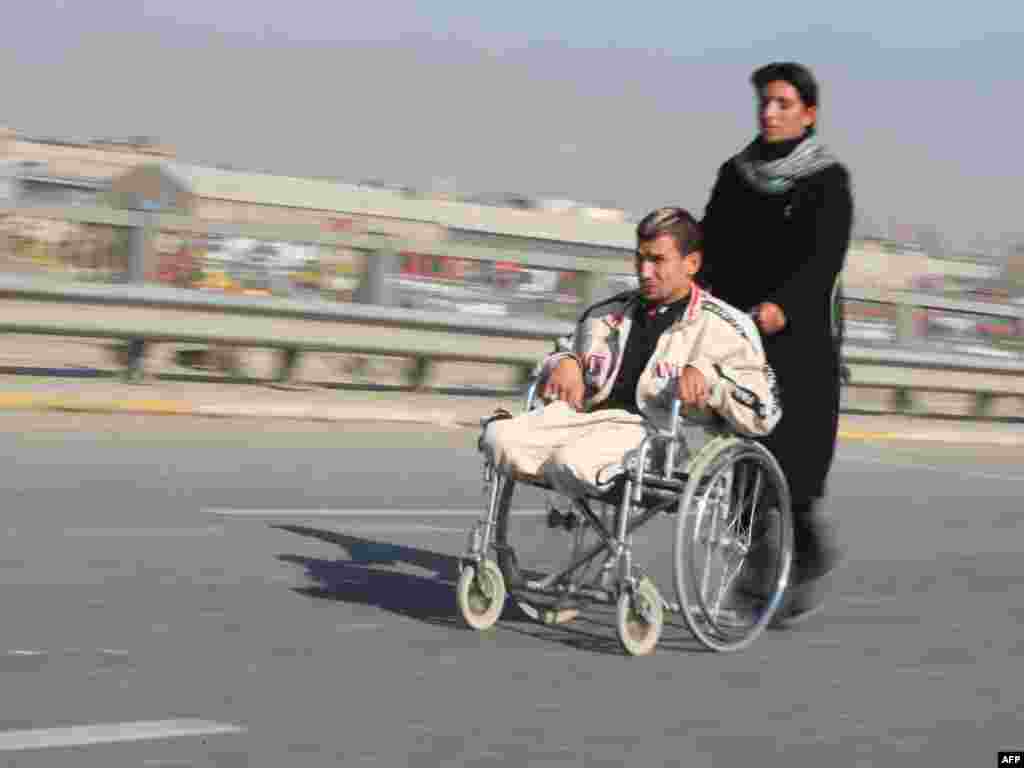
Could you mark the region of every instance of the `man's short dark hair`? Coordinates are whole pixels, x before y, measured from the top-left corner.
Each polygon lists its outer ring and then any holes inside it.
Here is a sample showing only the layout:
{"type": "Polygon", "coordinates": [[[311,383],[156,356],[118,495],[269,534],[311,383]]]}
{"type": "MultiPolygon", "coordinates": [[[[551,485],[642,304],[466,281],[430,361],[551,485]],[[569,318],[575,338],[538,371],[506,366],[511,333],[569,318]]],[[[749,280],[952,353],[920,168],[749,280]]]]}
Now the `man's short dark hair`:
{"type": "Polygon", "coordinates": [[[819,90],[817,82],[808,68],[796,62],[774,62],[761,67],[754,72],[751,77],[751,83],[759,91],[771,82],[778,81],[787,82],[796,89],[805,106],[815,108],[818,104],[819,90]]]}
{"type": "Polygon", "coordinates": [[[703,246],[703,234],[701,226],[689,212],[679,207],[663,207],[649,213],[638,223],[636,231],[638,242],[649,241],[666,234],[672,236],[681,254],[685,256],[692,252],[701,250],[703,246]]]}

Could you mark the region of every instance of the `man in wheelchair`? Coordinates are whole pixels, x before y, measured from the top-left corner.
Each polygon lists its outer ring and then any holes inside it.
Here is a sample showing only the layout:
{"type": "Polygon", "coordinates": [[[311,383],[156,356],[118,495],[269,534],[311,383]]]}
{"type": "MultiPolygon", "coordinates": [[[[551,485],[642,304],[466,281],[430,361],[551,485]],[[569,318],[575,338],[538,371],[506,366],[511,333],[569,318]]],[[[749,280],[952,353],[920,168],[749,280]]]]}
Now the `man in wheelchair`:
{"type": "MultiPolygon", "coordinates": [[[[498,471],[509,477],[543,482],[572,499],[598,495],[609,490],[609,468],[620,466],[651,432],[671,430],[673,400],[680,398],[686,422],[713,427],[716,423],[740,435],[759,437],[770,433],[782,415],[773,372],[766,361],[758,330],[749,316],[708,294],[694,280],[702,261],[702,235],[699,223],[682,208],[662,208],[649,213],[637,226],[636,270],[640,290],[625,292],[587,308],[572,334],[541,362],[543,406],[518,416],[492,419],[486,426],[480,444],[498,471]]],[[[503,560],[515,564],[515,554],[506,546],[503,560]]]]}

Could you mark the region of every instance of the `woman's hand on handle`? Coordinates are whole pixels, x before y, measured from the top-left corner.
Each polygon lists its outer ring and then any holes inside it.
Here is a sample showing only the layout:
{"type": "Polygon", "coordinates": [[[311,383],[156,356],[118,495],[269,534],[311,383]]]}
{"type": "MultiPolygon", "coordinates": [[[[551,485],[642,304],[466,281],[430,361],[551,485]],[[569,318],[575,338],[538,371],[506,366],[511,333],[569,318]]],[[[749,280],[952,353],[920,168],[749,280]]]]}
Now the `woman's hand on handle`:
{"type": "Polygon", "coordinates": [[[766,335],[772,335],[777,333],[785,328],[787,321],[785,314],[780,306],[769,302],[765,302],[754,307],[751,314],[762,333],[766,335]]]}

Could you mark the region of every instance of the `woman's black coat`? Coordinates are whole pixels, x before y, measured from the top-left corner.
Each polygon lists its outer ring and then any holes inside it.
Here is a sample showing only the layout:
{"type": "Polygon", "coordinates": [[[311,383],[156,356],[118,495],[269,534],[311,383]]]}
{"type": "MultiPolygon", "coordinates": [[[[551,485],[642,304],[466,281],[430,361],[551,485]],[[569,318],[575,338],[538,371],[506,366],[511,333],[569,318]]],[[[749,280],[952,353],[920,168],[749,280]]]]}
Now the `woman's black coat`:
{"type": "Polygon", "coordinates": [[[837,163],[796,182],[786,193],[768,194],[751,187],[731,160],[721,167],[702,222],[705,231],[704,264],[699,279],[714,295],[747,312],[762,301],[778,304],[788,319],[783,331],[764,338],[765,350],[780,387],[783,415],[777,427],[763,442],[777,457],[788,480],[794,503],[825,495],[825,483],[832,461],[838,428],[840,369],[838,334],[833,332],[833,293],[845,261],[852,226],[853,204],[847,170],[837,163]]]}

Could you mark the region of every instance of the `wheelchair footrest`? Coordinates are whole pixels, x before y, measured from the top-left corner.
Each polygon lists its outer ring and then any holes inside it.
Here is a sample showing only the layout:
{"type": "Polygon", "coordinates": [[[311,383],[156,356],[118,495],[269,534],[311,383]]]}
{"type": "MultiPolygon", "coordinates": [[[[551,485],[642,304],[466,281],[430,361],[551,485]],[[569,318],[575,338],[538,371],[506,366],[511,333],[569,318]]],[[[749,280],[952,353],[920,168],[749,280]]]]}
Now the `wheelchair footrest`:
{"type": "Polygon", "coordinates": [[[495,421],[514,418],[512,414],[504,408],[499,408],[490,416],[480,420],[481,432],[477,442],[477,447],[479,452],[484,452],[484,447],[483,439],[487,429],[490,424],[495,421]]]}
{"type": "Polygon", "coordinates": [[[507,410],[503,408],[497,408],[491,416],[486,417],[480,420],[481,429],[485,430],[490,423],[494,421],[513,418],[513,415],[507,410]]]}

